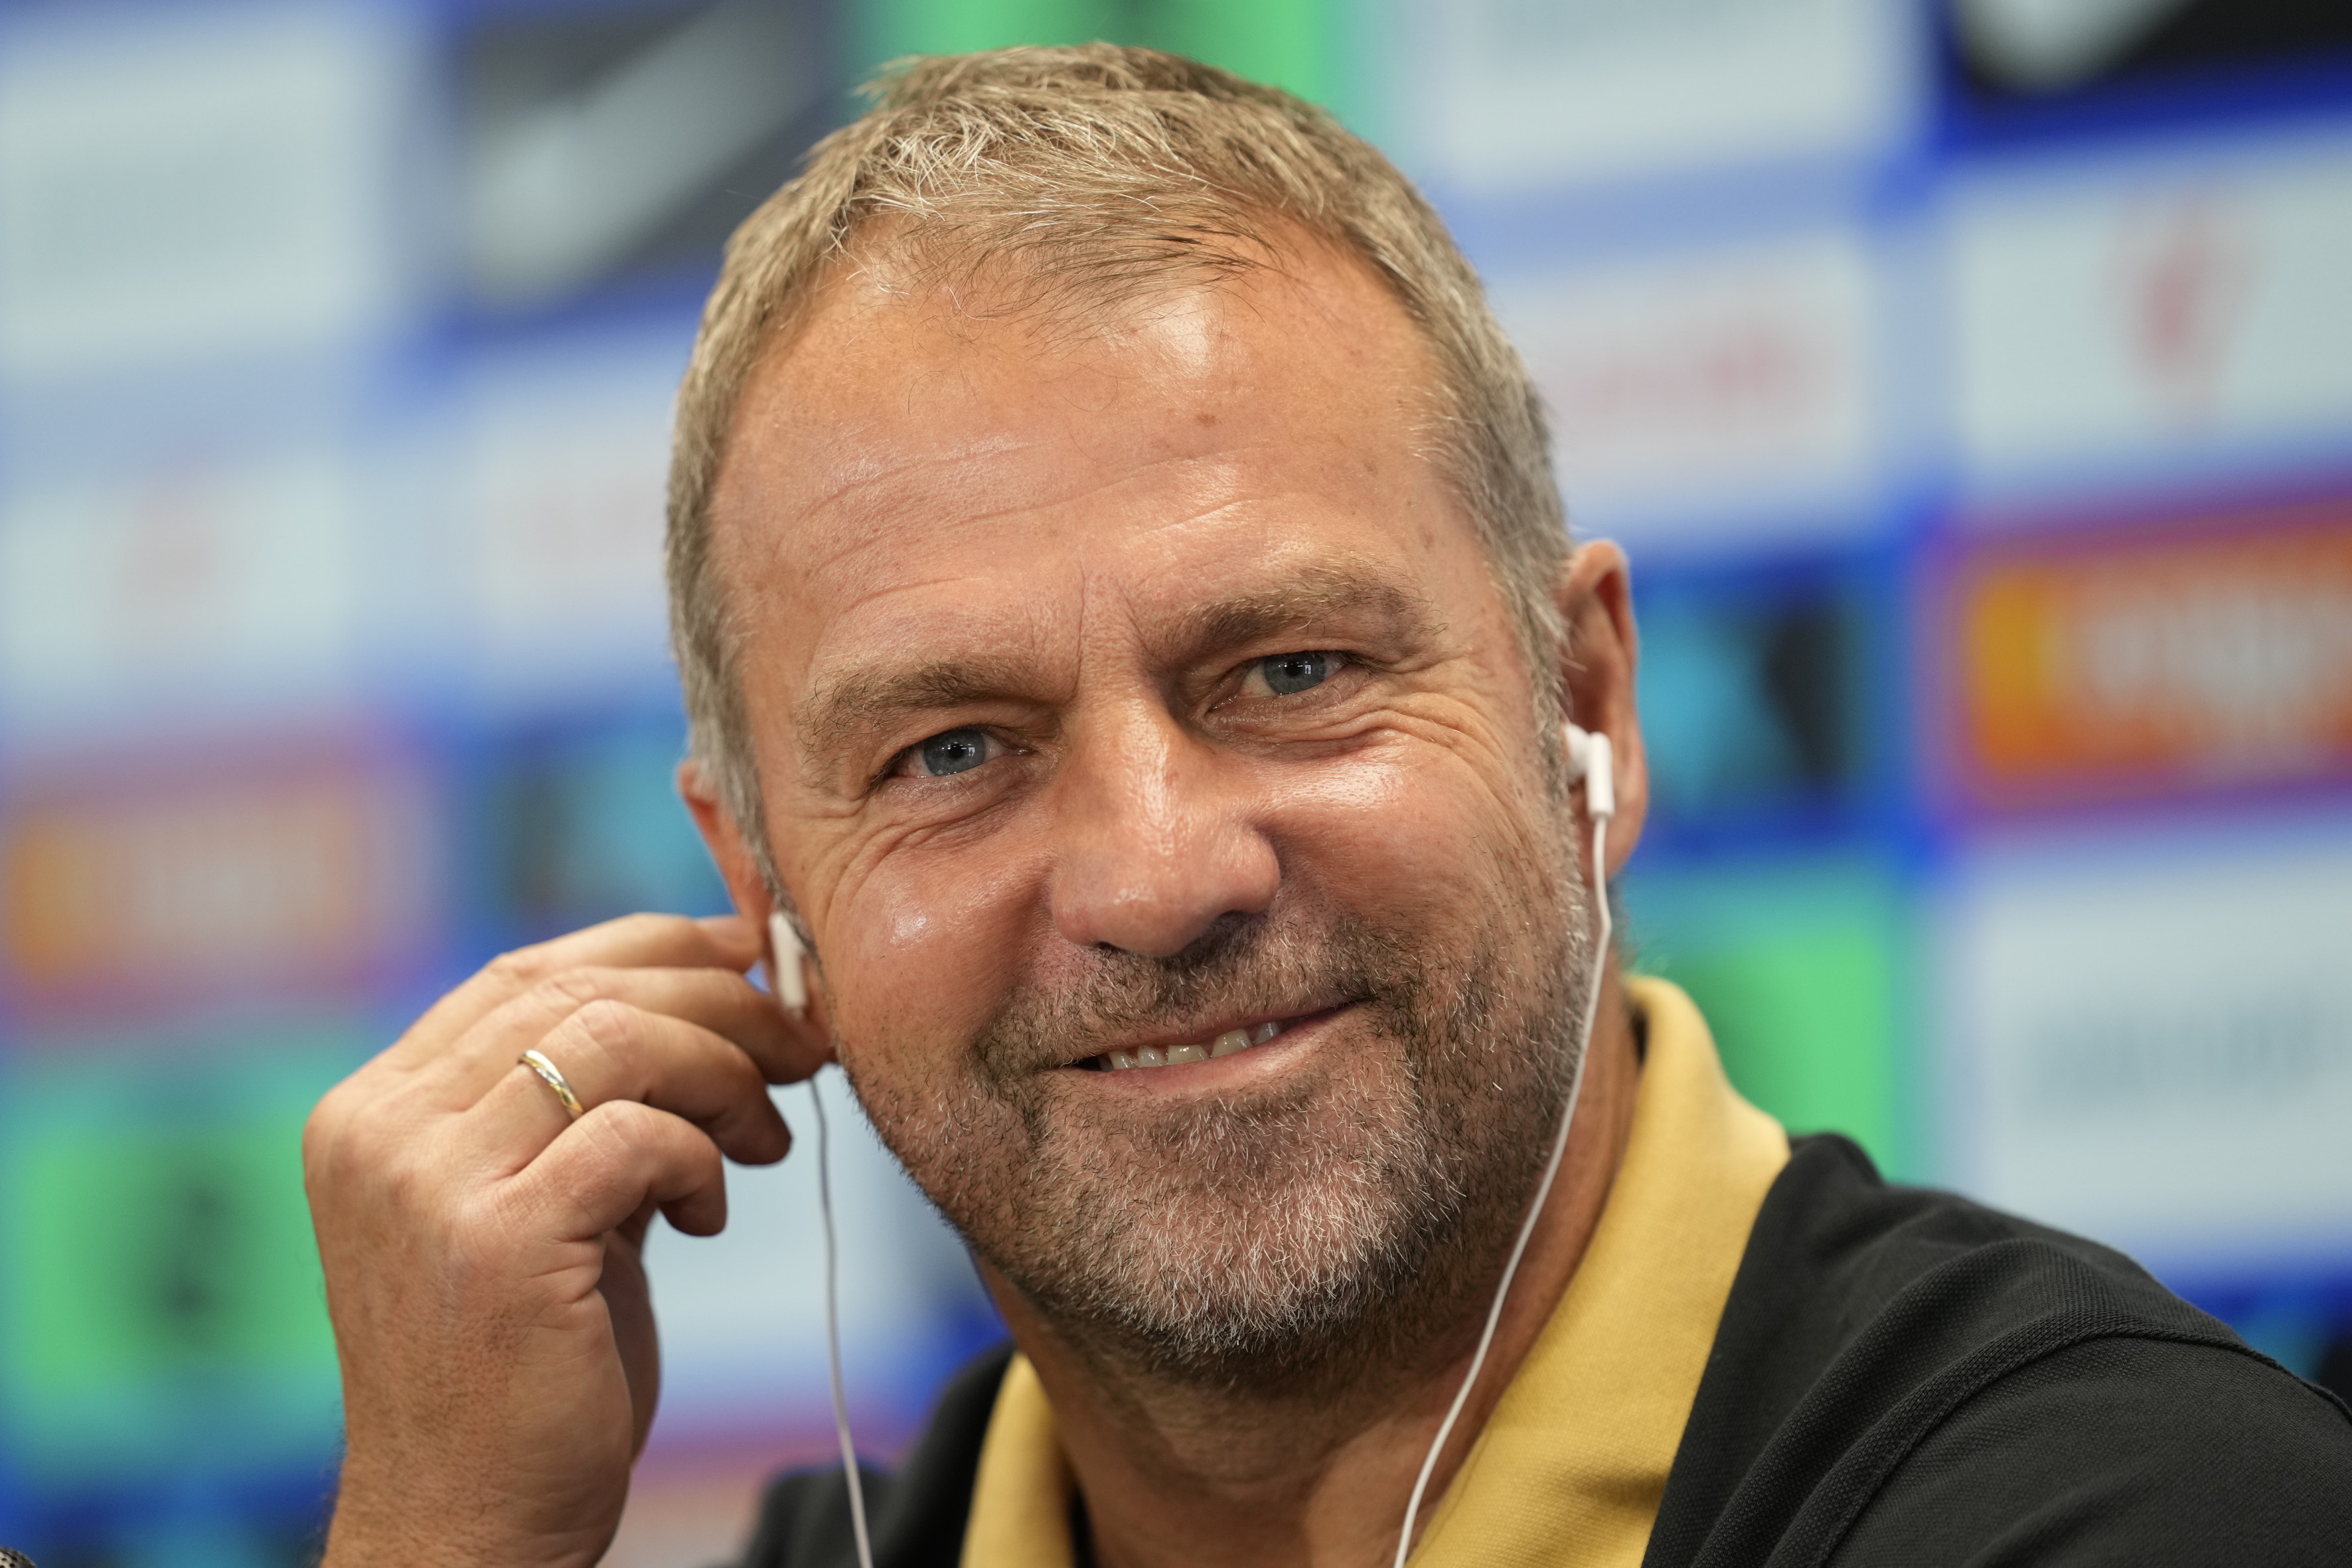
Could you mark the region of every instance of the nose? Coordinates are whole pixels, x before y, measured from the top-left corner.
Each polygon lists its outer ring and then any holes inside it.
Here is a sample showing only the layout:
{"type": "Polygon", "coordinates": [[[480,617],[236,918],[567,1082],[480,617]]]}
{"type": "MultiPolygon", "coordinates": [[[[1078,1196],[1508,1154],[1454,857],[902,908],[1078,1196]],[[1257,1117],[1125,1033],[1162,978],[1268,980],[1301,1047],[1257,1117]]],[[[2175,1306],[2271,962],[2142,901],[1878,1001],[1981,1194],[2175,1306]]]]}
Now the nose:
{"type": "Polygon", "coordinates": [[[1088,731],[1065,758],[1055,783],[1057,847],[1049,899],[1056,930],[1068,942],[1163,958],[1183,952],[1228,914],[1257,914],[1270,906],[1281,878],[1277,854],[1256,822],[1238,759],[1188,734],[1165,712],[1139,704],[1088,731]]]}

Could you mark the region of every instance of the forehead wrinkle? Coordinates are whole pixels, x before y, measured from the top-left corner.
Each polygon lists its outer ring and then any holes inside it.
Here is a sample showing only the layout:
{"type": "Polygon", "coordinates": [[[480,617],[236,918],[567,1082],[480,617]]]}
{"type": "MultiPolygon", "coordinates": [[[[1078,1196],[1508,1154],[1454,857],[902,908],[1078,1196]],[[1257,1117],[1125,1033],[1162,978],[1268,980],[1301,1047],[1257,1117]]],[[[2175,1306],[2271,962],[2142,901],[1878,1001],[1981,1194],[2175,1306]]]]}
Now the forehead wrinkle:
{"type": "MultiPolygon", "coordinates": [[[[1134,333],[1106,333],[1095,346],[1113,355],[1112,363],[1093,370],[1099,387],[1086,388],[1057,376],[1043,392],[1048,401],[1079,416],[1050,441],[1003,429],[972,433],[950,450],[885,455],[872,452],[840,461],[830,485],[801,509],[803,521],[845,506],[854,513],[888,510],[897,501],[893,482],[919,486],[927,470],[980,465],[1052,445],[1093,447],[1097,432],[1089,427],[1139,379],[1125,359],[1139,351],[1182,365],[1181,379],[1197,394],[1216,358],[1215,344],[1197,340],[1223,338],[1213,322],[1198,321],[1198,307],[1181,312],[1182,331],[1153,319],[1160,331],[1141,332],[1141,343],[1126,342],[1134,333]],[[856,504],[861,496],[879,487],[887,492],[879,500],[856,504]],[[1174,343],[1157,342],[1172,331],[1183,341],[1174,343]]],[[[788,359],[772,362],[765,395],[822,407],[833,389],[819,363],[810,366],[811,346],[801,343],[788,359]]],[[[1132,472],[1206,459],[1213,461],[1260,441],[1235,442],[1222,431],[1204,450],[1139,454],[1122,464],[1132,472]]],[[[902,419],[919,416],[932,388],[922,377],[908,376],[896,388],[896,414],[902,419]]],[[[1026,503],[1045,506],[1065,498],[1040,495],[1026,503]]],[[[1074,357],[1066,353],[1047,356],[1058,360],[1074,357]]]]}
{"type": "MultiPolygon", "coordinates": [[[[1050,401],[1081,417],[1045,438],[1002,428],[971,433],[948,449],[865,453],[834,460],[829,486],[801,508],[801,521],[814,521],[832,511],[845,510],[865,529],[887,525],[888,515],[912,500],[935,500],[944,495],[968,494],[987,481],[958,472],[964,469],[988,470],[1003,460],[1054,446],[1089,448],[1094,432],[1087,427],[1118,398],[1099,393],[1083,395],[1077,387],[1057,384],[1045,391],[1050,401]],[[929,473],[944,469],[951,476],[945,484],[926,480],[929,473]],[[914,498],[897,493],[910,489],[919,492],[914,498]]],[[[909,376],[897,389],[897,414],[903,419],[919,419],[928,388],[921,378],[909,376]]],[[[980,521],[1009,510],[1050,506],[1074,498],[1066,494],[1033,496],[964,516],[966,521],[980,521]]],[[[1210,456],[1206,453],[1168,453],[1125,463],[1131,473],[1210,456]]],[[[822,384],[801,388],[792,401],[823,404],[827,388],[822,384]]],[[[1116,384],[1134,378],[1115,366],[1099,373],[1116,384]]],[[[854,453],[859,443],[853,436],[845,442],[854,453]]]]}
{"type": "MultiPolygon", "coordinates": [[[[1157,477],[1170,472],[1211,471],[1233,467],[1232,450],[1165,452],[1132,458],[1109,473],[1097,472],[1050,487],[991,480],[983,474],[965,474],[952,486],[925,486],[912,479],[915,470],[955,467],[973,460],[971,452],[926,458],[900,464],[840,487],[800,514],[804,525],[828,510],[845,514],[823,553],[801,571],[825,570],[877,547],[904,548],[907,511],[919,506],[930,525],[964,529],[1026,516],[1043,519],[1076,507],[1123,505],[1122,492],[1147,491],[1157,477]],[[908,480],[911,494],[891,482],[908,480]]],[[[1252,497],[1228,494],[1162,521],[1158,526],[1183,525],[1251,500],[1252,497]]],[[[1035,449],[1045,442],[1005,442],[984,455],[1035,449]]]]}
{"type": "Polygon", "coordinates": [[[871,454],[844,463],[834,476],[838,481],[809,502],[802,513],[803,521],[817,519],[867,491],[898,481],[907,481],[924,470],[944,468],[953,469],[973,462],[1032,449],[1043,443],[1004,432],[974,438],[951,450],[898,454],[893,460],[871,454]]]}
{"type": "MultiPolygon", "coordinates": [[[[1089,508],[1118,509],[1130,504],[1124,492],[1148,491],[1154,475],[1171,470],[1211,470],[1230,466],[1222,454],[1175,453],[1142,460],[1118,473],[1073,482],[1051,498],[1019,497],[983,509],[929,518],[931,527],[957,531],[980,528],[1006,520],[1034,519],[1045,532],[1055,531],[1055,515],[1089,508]]],[[[877,573],[866,563],[882,552],[880,577],[898,569],[908,548],[910,524],[900,519],[877,514],[862,520],[854,530],[839,530],[793,569],[803,582],[828,574],[856,588],[856,596],[835,614],[846,615],[878,598],[958,580],[961,574],[875,582],[877,573]]],[[[1154,532],[1190,528],[1241,510],[1267,504],[1267,494],[1238,493],[1229,484],[1224,494],[1151,519],[1140,530],[1154,532]]]]}

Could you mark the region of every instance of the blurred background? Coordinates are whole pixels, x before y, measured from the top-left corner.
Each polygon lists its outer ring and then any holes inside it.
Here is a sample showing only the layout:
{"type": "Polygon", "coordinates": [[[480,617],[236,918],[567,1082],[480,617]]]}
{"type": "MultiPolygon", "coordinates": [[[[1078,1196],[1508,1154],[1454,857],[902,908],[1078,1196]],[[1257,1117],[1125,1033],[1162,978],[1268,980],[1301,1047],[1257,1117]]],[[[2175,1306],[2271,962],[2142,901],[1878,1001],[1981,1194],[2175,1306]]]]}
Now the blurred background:
{"type": "MultiPolygon", "coordinates": [[[[336,1458],[336,1375],[296,1162],[307,1107],[445,986],[498,950],[630,909],[715,910],[722,895],[668,784],[682,741],[656,563],[669,402],[720,240],[894,55],[1104,37],[1192,52],[1326,102],[1426,184],[1480,267],[1551,401],[1576,526],[1623,540],[1635,561],[1658,816],[1623,887],[1641,962],[1699,997],[1741,1087],[1794,1128],[1847,1130],[1890,1168],[2115,1241],[2301,1372],[2352,1383],[2352,8],[2316,0],[656,0],[13,1],[0,5],[0,1536],[53,1567],[261,1568],[312,1552],[336,1458]]],[[[827,1448],[812,1172],[803,1160],[740,1179],[726,1237],[652,1244],[669,1386],[614,1563],[689,1568],[735,1546],[759,1476],[827,1448]]],[[[950,1366],[995,1333],[961,1253],[843,1102],[835,1120],[850,1379],[862,1440],[892,1453],[950,1366]]]]}

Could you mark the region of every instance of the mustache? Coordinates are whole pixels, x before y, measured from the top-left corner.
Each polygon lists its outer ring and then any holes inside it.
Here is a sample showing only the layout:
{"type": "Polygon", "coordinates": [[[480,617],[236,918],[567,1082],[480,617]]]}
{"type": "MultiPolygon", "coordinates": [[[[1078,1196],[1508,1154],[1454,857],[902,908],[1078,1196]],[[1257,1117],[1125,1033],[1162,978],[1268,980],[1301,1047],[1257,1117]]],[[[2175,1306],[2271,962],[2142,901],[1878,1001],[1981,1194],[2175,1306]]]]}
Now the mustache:
{"type": "Polygon", "coordinates": [[[1414,971],[1406,945],[1391,933],[1356,921],[1315,922],[1299,917],[1227,916],[1180,953],[1161,957],[1108,950],[1093,954],[1078,977],[1051,987],[1032,982],[1016,989],[982,1030],[974,1048],[984,1071],[1004,1083],[1098,1054],[1138,1027],[1184,1032],[1241,1018],[1296,1016],[1360,1000],[1391,998],[1410,986],[1414,971]]]}

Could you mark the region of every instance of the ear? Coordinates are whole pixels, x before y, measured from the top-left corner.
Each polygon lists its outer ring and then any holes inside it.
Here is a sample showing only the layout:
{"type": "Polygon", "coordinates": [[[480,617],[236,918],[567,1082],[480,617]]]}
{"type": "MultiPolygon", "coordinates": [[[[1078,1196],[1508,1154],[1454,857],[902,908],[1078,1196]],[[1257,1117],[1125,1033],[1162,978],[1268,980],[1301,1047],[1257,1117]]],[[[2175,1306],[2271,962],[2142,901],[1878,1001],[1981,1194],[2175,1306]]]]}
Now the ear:
{"type": "Polygon", "coordinates": [[[1565,627],[1559,676],[1570,717],[1586,730],[1609,735],[1612,750],[1616,814],[1608,826],[1605,860],[1610,876],[1621,870],[1638,842],[1646,815],[1648,774],[1635,699],[1638,640],[1631,598],[1630,569],[1622,551],[1612,542],[1599,539],[1579,547],[1563,565],[1554,583],[1553,598],[1565,627]]]}
{"type": "MultiPolygon", "coordinates": [[[[736,910],[764,931],[776,905],[745,836],[698,762],[690,758],[678,764],[675,784],[727,886],[736,910]]],[[[812,953],[799,958],[809,1000],[801,1022],[828,1058],[835,1058],[821,974],[812,953]]]]}

